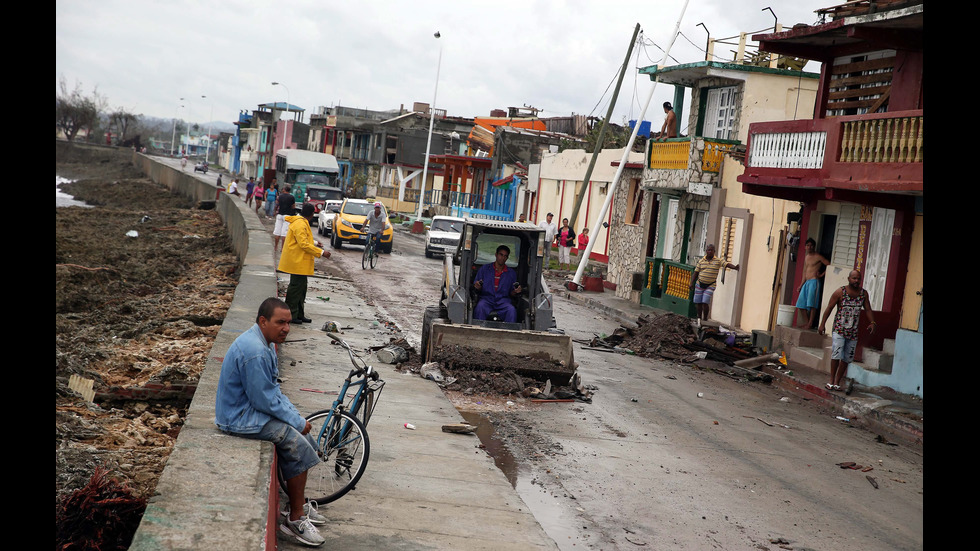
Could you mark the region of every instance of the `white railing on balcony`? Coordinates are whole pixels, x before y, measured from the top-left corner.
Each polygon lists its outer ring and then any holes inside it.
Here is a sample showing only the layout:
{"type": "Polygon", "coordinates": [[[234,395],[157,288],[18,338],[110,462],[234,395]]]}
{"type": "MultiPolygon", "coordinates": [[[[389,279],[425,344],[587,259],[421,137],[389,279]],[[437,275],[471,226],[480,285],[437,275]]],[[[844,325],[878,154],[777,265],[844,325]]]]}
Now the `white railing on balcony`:
{"type": "Polygon", "coordinates": [[[785,133],[765,133],[752,135],[749,153],[748,166],[769,168],[821,169],[823,164],[827,136],[826,132],[787,132],[785,133]]]}

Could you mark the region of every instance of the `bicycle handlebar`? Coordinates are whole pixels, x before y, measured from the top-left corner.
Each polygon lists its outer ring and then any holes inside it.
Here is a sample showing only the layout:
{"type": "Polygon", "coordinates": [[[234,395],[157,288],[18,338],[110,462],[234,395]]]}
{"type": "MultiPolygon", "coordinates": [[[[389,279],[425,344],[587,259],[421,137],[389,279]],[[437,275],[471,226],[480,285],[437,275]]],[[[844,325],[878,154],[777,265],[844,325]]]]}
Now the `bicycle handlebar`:
{"type": "Polygon", "coordinates": [[[329,338],[341,345],[348,353],[355,368],[351,373],[354,376],[359,376],[364,375],[376,381],[380,378],[380,374],[364,362],[360,357],[355,355],[349,344],[336,334],[328,332],[327,334],[329,338]],[[362,365],[358,368],[355,358],[361,361],[362,365]]]}

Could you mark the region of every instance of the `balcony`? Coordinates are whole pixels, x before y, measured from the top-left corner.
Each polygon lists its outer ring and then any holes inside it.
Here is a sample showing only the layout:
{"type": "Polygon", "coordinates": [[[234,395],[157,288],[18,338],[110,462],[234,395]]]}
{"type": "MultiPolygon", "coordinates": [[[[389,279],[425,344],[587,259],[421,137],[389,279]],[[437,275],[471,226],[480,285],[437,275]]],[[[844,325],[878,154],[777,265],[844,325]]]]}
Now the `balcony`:
{"type": "Polygon", "coordinates": [[[686,189],[689,182],[708,182],[717,178],[725,152],[738,145],[738,141],[698,137],[671,138],[665,141],[649,141],[648,145],[645,181],[659,181],[655,187],[665,189],[686,189]]]}
{"type": "Polygon", "coordinates": [[[923,186],[923,110],[844,116],[821,119],[756,123],[750,124],[745,173],[737,179],[743,183],[787,187],[834,188],[861,191],[922,194],[923,186]]]}

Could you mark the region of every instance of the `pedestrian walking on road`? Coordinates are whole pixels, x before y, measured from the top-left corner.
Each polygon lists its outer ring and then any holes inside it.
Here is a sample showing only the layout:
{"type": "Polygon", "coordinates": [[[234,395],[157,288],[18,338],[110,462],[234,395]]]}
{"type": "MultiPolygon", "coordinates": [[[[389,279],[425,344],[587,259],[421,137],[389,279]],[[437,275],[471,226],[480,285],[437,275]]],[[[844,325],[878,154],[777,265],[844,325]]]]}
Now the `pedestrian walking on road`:
{"type": "Polygon", "coordinates": [[[290,310],[284,302],[274,297],[261,302],[255,324],[237,337],[223,357],[215,401],[215,423],[221,431],[234,436],[271,442],[275,447],[279,467],[286,482],[285,490],[288,497],[288,511],[279,529],[282,533],[293,536],[306,545],[317,546],[325,542],[315,525],[326,525],[326,518],[317,512],[316,504],[304,502],[308,470],[320,463],[310,424],[282,392],[279,381],[277,346],[283,344],[290,330],[290,310]]]}
{"type": "Polygon", "coordinates": [[[274,177],[266,193],[266,217],[275,217],[277,205],[276,203],[279,193],[278,185],[274,177]]]}
{"type": "Polygon", "coordinates": [[[257,183],[253,195],[254,195],[255,207],[256,214],[259,215],[262,209],[264,213],[263,206],[263,202],[265,198],[266,192],[266,188],[262,185],[257,183]]]}
{"type": "Polygon", "coordinates": [[[245,200],[246,204],[250,207],[252,206],[253,197],[256,190],[256,186],[254,181],[254,177],[250,177],[248,182],[246,186],[246,195],[245,200]]]}
{"type": "Polygon", "coordinates": [[[314,215],[314,206],[310,203],[303,203],[300,215],[286,215],[287,230],[277,270],[290,274],[290,279],[285,299],[292,315],[290,324],[311,323],[311,319],[305,317],[305,305],[307,290],[307,280],[314,272],[314,259],[321,257],[329,258],[331,253],[321,248],[319,243],[314,240],[310,223],[314,215]]]}
{"type": "Polygon", "coordinates": [[[841,391],[840,383],[846,373],[848,365],[853,362],[858,338],[858,328],[861,310],[865,312],[869,322],[869,335],[874,333],[876,326],[867,291],[860,286],[861,281],[860,272],[853,270],[848,274],[848,284],[835,291],[830,298],[821,320],[819,334],[825,334],[825,324],[832,309],[837,308],[832,329],[831,381],[825,385],[827,390],[841,391]]]}

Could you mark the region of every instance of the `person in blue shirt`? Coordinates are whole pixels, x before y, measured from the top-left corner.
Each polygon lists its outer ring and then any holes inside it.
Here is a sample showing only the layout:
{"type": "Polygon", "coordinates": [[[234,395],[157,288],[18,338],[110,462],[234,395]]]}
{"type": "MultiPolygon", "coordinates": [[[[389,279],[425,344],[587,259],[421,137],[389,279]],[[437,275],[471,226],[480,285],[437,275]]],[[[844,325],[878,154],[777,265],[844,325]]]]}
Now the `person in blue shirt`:
{"type": "Polygon", "coordinates": [[[287,518],[280,526],[280,532],[291,535],[307,545],[320,545],[325,541],[315,526],[326,524],[326,519],[317,512],[315,503],[305,503],[305,492],[308,470],[320,462],[311,432],[312,426],[298,411],[280,389],[277,351],[276,347],[284,342],[290,330],[291,311],[286,303],[272,296],[261,303],[254,325],[235,339],[223,359],[216,395],[215,423],[221,431],[236,436],[273,442],[275,446],[279,466],[286,481],[286,492],[289,498],[287,518]]]}
{"type": "Polygon", "coordinates": [[[474,311],[474,317],[485,321],[491,312],[498,312],[505,322],[516,323],[516,309],[510,298],[520,294],[522,289],[517,280],[517,273],[506,265],[511,250],[505,245],[500,245],[495,251],[495,262],[485,264],[477,271],[473,285],[480,293],[478,301],[474,311]]]}

